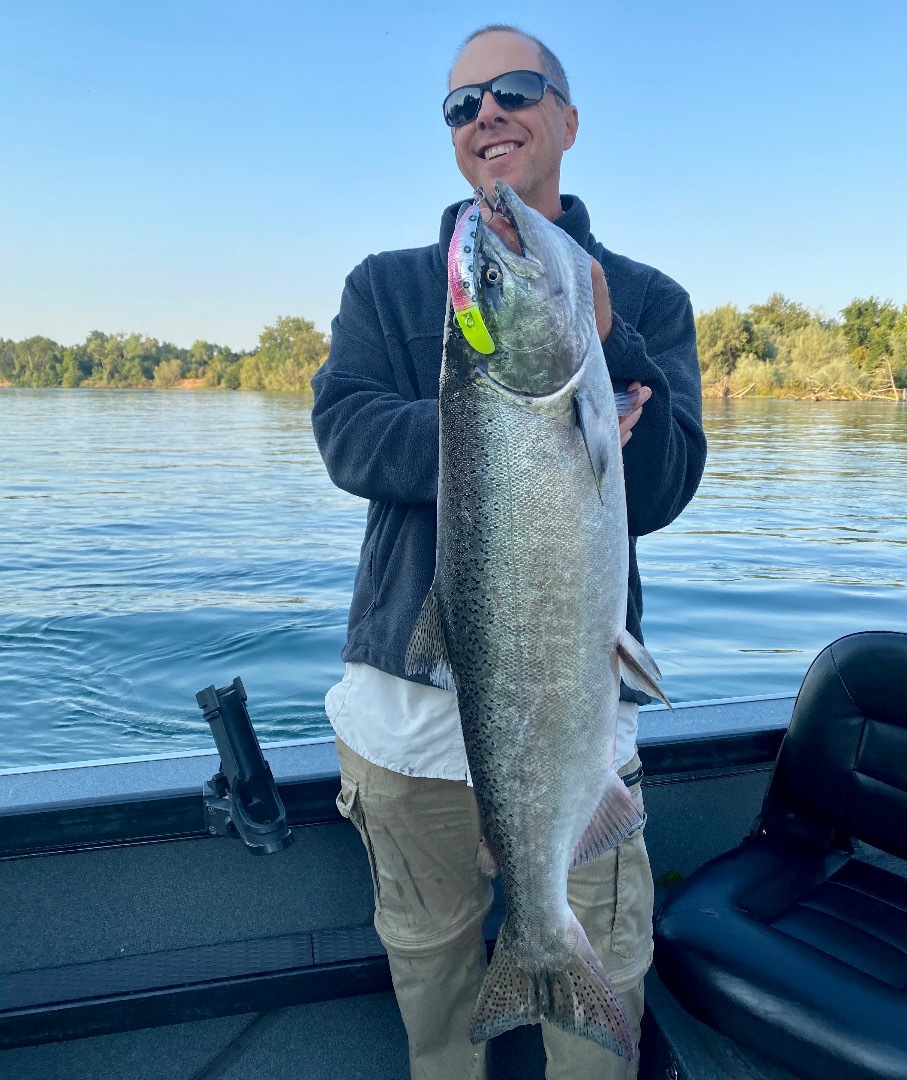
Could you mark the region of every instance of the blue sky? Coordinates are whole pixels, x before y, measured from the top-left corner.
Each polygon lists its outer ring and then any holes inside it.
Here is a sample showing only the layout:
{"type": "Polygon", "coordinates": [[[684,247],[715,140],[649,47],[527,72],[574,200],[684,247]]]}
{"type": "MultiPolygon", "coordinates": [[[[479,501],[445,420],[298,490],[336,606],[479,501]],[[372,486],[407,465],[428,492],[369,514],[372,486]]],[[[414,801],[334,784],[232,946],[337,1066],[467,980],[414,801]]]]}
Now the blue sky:
{"type": "MultiPolygon", "coordinates": [[[[247,349],[278,315],[303,315],[327,332],[347,273],[368,252],[433,242],[443,206],[469,194],[456,166],[440,110],[453,51],[484,17],[430,1],[310,3],[306,0],[141,0],[131,3],[0,0],[0,338],[45,334],[67,344],[93,330],[142,332],[188,346],[196,337],[247,349]]],[[[497,6],[487,19],[516,22],[546,40],[564,62],[581,116],[578,143],[564,158],[561,189],[581,195],[591,211],[594,232],[609,248],[663,269],[689,289],[697,312],[730,301],[744,307],[776,291],[832,315],[856,295],[907,301],[907,61],[907,2],[670,2],[659,0],[556,4],[528,1],[497,6]]]]}

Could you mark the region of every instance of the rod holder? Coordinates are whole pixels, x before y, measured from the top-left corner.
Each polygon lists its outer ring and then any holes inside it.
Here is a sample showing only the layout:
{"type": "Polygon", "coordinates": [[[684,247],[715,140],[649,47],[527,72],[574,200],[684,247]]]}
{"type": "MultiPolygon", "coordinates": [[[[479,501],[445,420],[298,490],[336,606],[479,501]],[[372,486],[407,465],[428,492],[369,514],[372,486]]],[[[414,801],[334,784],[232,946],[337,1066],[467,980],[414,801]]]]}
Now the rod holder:
{"type": "Polygon", "coordinates": [[[212,685],[196,694],[196,700],[210,726],[220,757],[220,769],[203,787],[205,826],[211,835],[230,836],[238,835],[251,853],[258,855],[274,853],[287,848],[293,841],[293,835],[287,823],[287,817],[269,766],[263,755],[246,706],[247,696],[238,676],[229,686],[217,689],[212,685]]]}

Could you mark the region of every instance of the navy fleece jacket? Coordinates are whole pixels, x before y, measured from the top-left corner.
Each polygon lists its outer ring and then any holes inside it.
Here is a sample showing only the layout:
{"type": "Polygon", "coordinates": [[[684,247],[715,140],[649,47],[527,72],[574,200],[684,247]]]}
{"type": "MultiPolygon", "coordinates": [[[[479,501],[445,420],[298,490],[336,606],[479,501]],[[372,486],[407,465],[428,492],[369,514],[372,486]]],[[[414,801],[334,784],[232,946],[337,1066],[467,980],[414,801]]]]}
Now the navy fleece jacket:
{"type": "MultiPolygon", "coordinates": [[[[404,678],[404,657],[417,616],[434,577],[438,464],[438,391],[447,295],[446,258],[460,203],[444,211],[438,245],[369,256],[347,277],[339,314],[333,321],[330,355],[312,381],[315,398],[312,416],[314,435],[333,483],[371,502],[351,606],[344,660],[363,662],[404,678]]],[[[653,390],[624,452],[630,546],[627,628],[641,641],[642,592],[635,551],[635,538],[666,526],[681,512],[697,488],[705,464],[706,444],[701,422],[701,389],[692,309],[688,295],[676,282],[654,269],[608,251],[591,234],[588,212],[578,197],[562,196],[563,215],[555,222],[602,264],[612,299],[613,327],[602,347],[616,389],[636,379],[653,390]]],[[[650,699],[623,686],[622,697],[646,703],[650,699]]]]}

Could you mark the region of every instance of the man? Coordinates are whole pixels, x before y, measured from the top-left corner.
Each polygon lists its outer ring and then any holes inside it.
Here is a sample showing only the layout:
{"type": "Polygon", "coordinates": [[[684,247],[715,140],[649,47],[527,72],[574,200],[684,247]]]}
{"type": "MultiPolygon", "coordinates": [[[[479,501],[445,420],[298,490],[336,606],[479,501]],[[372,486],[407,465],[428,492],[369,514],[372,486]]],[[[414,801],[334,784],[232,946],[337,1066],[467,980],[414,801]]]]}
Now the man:
{"type": "MultiPolygon", "coordinates": [[[[421,1080],[480,1080],[485,1077],[485,1047],[469,1043],[469,1021],[486,966],[481,929],[492,891],[474,862],[481,833],[453,694],[404,677],[405,650],[434,572],[438,462],[438,389],[446,299],[446,257],[459,203],[445,210],[438,245],[368,257],[347,279],[328,360],[314,379],[313,429],[329,473],[337,485],[371,501],[350,614],[344,679],[327,695],[326,708],[337,735],[342,784],[338,805],[361,831],[375,885],[375,925],[389,955],[395,990],[408,1035],[412,1076],[421,1080]]],[[[627,626],[640,641],[641,593],[634,538],[665,526],[679,514],[697,488],[706,457],[693,317],[688,295],[660,272],[606,251],[590,234],[587,212],[578,198],[560,195],[560,158],[576,139],[578,118],[561,65],[543,44],[513,27],[493,26],[476,31],[463,45],[450,75],[452,94],[445,103],[457,164],[470,189],[492,190],[501,178],[528,204],[562,227],[591,254],[595,313],[609,371],[619,389],[643,384],[637,410],[621,420],[631,542],[627,626]],[[517,70],[541,73],[537,93],[515,99],[488,81],[517,70]]],[[[651,960],[652,879],[641,831],[604,857],[571,873],[569,899],[614,983],[638,1039],[643,978],[651,960]]],[[[637,1067],[579,1037],[542,1025],[550,1080],[633,1077],[637,1067]]],[[[648,699],[623,687],[615,764],[641,806],[640,768],[635,746],[638,703],[648,699]]],[[[518,242],[506,222],[495,216],[489,223],[512,247],[518,242]]]]}

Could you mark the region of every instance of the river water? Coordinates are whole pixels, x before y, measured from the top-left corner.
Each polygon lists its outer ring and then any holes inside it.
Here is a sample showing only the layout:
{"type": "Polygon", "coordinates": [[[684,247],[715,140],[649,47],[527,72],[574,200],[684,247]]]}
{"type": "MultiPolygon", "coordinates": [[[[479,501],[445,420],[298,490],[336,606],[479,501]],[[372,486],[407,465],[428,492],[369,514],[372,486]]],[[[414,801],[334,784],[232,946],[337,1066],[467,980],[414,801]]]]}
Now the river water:
{"type": "MultiPolygon", "coordinates": [[[[296,396],[222,392],[53,390],[0,390],[0,769],[213,748],[210,731],[194,701],[197,690],[243,677],[253,720],[263,744],[327,734],[322,696],[343,669],[339,658],[366,504],[330,485],[312,439],[307,399],[296,396]]],[[[639,541],[647,644],[665,673],[663,686],[674,702],[795,692],[815,654],[837,636],[862,629],[907,629],[907,407],[882,403],[814,403],[757,399],[704,403],[710,453],[705,478],[691,506],[670,528],[639,541]]]]}

